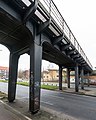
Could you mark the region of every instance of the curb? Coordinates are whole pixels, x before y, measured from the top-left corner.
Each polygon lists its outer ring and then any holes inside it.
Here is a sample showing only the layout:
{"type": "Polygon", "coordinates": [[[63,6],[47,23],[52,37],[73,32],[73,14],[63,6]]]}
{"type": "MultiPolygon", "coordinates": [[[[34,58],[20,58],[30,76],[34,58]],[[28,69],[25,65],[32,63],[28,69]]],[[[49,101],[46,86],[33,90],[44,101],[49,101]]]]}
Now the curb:
{"type": "Polygon", "coordinates": [[[19,115],[22,119],[20,120],[32,120],[32,119],[23,114],[12,107],[7,104],[1,100],[0,101],[0,102],[10,110],[10,112],[11,112],[18,116],[19,118],[19,115]]]}
{"type": "MultiPolygon", "coordinates": [[[[86,96],[96,97],[96,95],[91,95],[91,94],[84,94],[83,92],[82,94],[79,93],[76,93],[76,92],[73,93],[73,92],[64,91],[64,92],[66,92],[66,93],[76,94],[76,95],[85,95],[86,96]]],[[[63,91],[62,91],[63,92],[63,91]]]]}

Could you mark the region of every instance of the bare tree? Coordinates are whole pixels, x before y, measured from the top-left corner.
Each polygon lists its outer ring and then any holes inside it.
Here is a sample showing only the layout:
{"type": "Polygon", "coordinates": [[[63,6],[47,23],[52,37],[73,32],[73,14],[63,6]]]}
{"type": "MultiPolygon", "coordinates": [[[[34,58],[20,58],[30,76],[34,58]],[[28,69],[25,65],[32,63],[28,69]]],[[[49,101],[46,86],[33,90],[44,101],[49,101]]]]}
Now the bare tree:
{"type": "Polygon", "coordinates": [[[23,70],[20,69],[18,73],[18,78],[23,78],[23,70]]]}

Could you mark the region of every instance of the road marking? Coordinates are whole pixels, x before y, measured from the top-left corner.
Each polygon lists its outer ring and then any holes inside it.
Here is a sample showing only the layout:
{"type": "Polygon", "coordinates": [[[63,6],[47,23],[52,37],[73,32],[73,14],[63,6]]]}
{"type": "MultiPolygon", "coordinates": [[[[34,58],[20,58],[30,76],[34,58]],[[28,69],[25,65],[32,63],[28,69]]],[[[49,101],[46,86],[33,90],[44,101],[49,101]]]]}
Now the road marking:
{"type": "Polygon", "coordinates": [[[27,97],[20,97],[22,98],[17,97],[17,99],[30,99],[27,97]]]}
{"type": "Polygon", "coordinates": [[[49,102],[41,101],[43,103],[53,106],[53,104],[49,102]]]}
{"type": "Polygon", "coordinates": [[[65,98],[57,96],[51,95],[43,95],[45,96],[49,96],[62,99],[64,100],[65,98]]]}
{"type": "Polygon", "coordinates": [[[1,100],[0,101],[1,103],[7,106],[10,110],[15,112],[16,113],[17,113],[27,120],[32,120],[32,119],[23,114],[12,107],[5,103],[1,100]]]}

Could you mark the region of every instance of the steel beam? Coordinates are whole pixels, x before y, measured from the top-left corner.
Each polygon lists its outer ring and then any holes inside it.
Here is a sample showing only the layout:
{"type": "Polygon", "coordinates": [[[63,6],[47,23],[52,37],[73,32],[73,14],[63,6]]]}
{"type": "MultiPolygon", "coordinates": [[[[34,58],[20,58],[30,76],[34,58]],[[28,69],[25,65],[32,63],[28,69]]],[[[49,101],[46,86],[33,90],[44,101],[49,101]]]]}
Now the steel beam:
{"type": "Polygon", "coordinates": [[[67,49],[72,45],[70,43],[66,45],[61,48],[62,52],[63,51],[67,49]]]}
{"type": "Polygon", "coordinates": [[[5,12],[5,14],[9,17],[14,20],[13,18],[15,18],[17,20],[21,22],[21,14],[19,14],[15,8],[14,10],[12,5],[12,8],[10,4],[10,6],[5,2],[7,1],[1,0],[0,1],[0,12],[3,12],[1,11],[5,12]]]}
{"type": "Polygon", "coordinates": [[[74,52],[77,50],[74,49],[66,53],[69,55],[74,54],[74,52]]]}
{"type": "Polygon", "coordinates": [[[77,60],[81,62],[84,61],[82,57],[80,55],[80,57],[75,60],[77,60]]]}
{"type": "Polygon", "coordinates": [[[72,45],[70,43],[62,47],[62,51],[66,50],[67,49],[72,45]]]}
{"type": "Polygon", "coordinates": [[[59,65],[59,90],[62,90],[62,67],[63,66],[59,65]]]}
{"type": "Polygon", "coordinates": [[[81,89],[84,90],[84,69],[82,67],[81,72],[81,89]]]}
{"type": "Polygon", "coordinates": [[[78,58],[80,56],[77,54],[73,55],[72,54],[72,58],[78,58]]]}
{"type": "Polygon", "coordinates": [[[45,22],[40,24],[38,30],[37,34],[41,33],[42,32],[47,28],[49,27],[47,26],[49,26],[51,22],[50,19],[49,20],[45,22]]]}
{"type": "Polygon", "coordinates": [[[61,35],[56,37],[55,37],[53,41],[53,45],[55,45],[64,39],[64,34],[61,35]]]}
{"type": "Polygon", "coordinates": [[[79,90],[79,69],[78,71],[79,67],[78,69],[78,64],[76,64],[75,69],[75,91],[78,92],[79,90]]]}
{"type": "Polygon", "coordinates": [[[9,75],[8,88],[8,100],[9,102],[13,102],[15,100],[16,88],[17,77],[18,67],[18,63],[19,55],[17,53],[15,54],[10,53],[10,57],[9,68],[9,75]]]}
{"type": "Polygon", "coordinates": [[[70,88],[70,70],[71,69],[67,68],[67,78],[68,88],[70,88]]]}
{"type": "Polygon", "coordinates": [[[29,108],[30,112],[35,113],[39,111],[40,107],[40,93],[41,79],[41,70],[42,56],[42,47],[40,46],[35,43],[33,43],[30,47],[30,82],[29,97],[29,108]]]}
{"type": "Polygon", "coordinates": [[[31,4],[26,10],[26,11],[23,18],[23,23],[26,23],[32,16],[36,10],[38,5],[38,1],[40,0],[34,0],[34,5],[31,4]]]}

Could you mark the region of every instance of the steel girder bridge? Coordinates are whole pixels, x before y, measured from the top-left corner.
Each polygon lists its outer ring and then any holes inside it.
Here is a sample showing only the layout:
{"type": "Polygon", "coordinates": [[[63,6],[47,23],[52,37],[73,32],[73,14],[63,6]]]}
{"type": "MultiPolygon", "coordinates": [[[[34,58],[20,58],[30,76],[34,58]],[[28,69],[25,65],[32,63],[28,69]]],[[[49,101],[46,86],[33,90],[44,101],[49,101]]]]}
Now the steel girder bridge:
{"type": "Polygon", "coordinates": [[[18,60],[21,54],[28,53],[30,56],[30,82],[29,89],[30,87],[29,98],[29,110],[33,113],[37,112],[40,108],[40,94],[41,72],[41,64],[42,58],[51,62],[55,63],[60,66],[59,67],[59,89],[62,90],[62,70],[63,68],[67,68],[68,87],[70,87],[70,70],[75,70],[75,91],[78,92],[79,80],[79,76],[81,73],[82,89],[84,88],[83,79],[84,74],[88,74],[92,72],[92,66],[90,62],[79,44],[74,35],[65,21],[63,17],[56,6],[52,0],[26,0],[24,3],[24,0],[0,0],[0,44],[4,45],[9,49],[10,53],[9,75],[8,92],[8,98],[9,102],[13,102],[15,98],[16,86],[17,78],[18,60]]]}

